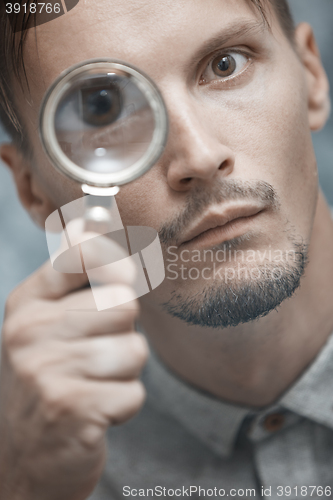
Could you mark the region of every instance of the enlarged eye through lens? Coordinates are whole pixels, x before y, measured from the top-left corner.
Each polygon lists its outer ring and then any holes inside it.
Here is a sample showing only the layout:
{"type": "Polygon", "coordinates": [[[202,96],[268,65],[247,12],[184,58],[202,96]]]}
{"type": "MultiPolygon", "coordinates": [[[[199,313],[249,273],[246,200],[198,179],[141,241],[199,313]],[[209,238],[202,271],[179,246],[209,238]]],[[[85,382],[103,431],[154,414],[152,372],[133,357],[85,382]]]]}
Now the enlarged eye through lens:
{"type": "Polygon", "coordinates": [[[85,123],[95,126],[101,126],[108,125],[117,120],[122,111],[123,103],[120,89],[115,85],[109,84],[108,86],[102,87],[97,87],[82,89],[80,89],[82,110],[82,117],[85,123]]]}
{"type": "Polygon", "coordinates": [[[58,77],[48,90],[41,105],[39,130],[44,148],[56,169],[81,184],[100,188],[117,186],[131,182],[152,167],[163,152],[166,142],[168,125],[167,114],[162,97],[154,83],[142,72],[120,61],[97,59],[83,62],[70,68],[58,77]]]}
{"type": "Polygon", "coordinates": [[[212,63],[212,68],[215,74],[219,76],[226,77],[227,77],[233,74],[236,68],[236,62],[234,57],[230,55],[224,55],[223,57],[219,56],[214,59],[212,63]]]}

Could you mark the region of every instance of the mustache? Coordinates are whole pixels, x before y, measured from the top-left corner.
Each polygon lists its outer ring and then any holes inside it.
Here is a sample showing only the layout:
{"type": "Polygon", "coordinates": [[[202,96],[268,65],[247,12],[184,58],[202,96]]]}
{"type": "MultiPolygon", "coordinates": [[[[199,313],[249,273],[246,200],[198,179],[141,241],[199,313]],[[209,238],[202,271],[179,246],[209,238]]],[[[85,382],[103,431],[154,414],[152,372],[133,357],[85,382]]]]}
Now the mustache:
{"type": "Polygon", "coordinates": [[[213,186],[209,191],[199,187],[193,189],[185,201],[185,207],[181,213],[174,219],[163,224],[158,231],[159,237],[162,245],[176,243],[187,226],[200,214],[213,204],[225,203],[229,201],[238,200],[249,200],[256,201],[276,211],[280,205],[278,196],[272,185],[264,181],[244,181],[230,180],[213,186]]]}

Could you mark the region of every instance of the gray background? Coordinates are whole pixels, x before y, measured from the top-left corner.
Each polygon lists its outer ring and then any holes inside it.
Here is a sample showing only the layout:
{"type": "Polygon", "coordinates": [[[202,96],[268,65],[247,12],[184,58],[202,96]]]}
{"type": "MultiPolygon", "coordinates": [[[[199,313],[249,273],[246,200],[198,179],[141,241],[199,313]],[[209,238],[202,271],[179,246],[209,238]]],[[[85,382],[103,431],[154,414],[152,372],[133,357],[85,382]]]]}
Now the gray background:
{"type": "MultiPolygon", "coordinates": [[[[47,259],[48,255],[44,233],[33,224],[20,205],[11,176],[5,167],[0,164],[0,326],[2,322],[4,305],[7,296],[10,291],[37,268],[47,259]]],[[[333,0],[290,0],[291,5],[296,21],[307,21],[311,23],[314,29],[322,56],[330,81],[333,86],[333,0]]],[[[332,163],[333,153],[333,117],[331,117],[325,129],[314,135],[314,142],[319,166],[320,182],[328,200],[333,205],[333,167],[332,163]]],[[[0,129],[0,142],[5,141],[6,137],[0,129]]]]}

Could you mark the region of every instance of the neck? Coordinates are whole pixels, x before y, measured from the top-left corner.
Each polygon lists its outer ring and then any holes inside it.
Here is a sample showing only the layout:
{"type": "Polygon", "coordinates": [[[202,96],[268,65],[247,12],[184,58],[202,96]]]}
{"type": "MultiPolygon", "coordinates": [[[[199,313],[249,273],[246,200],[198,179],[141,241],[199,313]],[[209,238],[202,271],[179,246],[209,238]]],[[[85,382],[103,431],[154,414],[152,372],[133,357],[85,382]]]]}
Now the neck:
{"type": "Polygon", "coordinates": [[[238,404],[254,407],[263,407],[273,403],[301,374],[314,359],[333,331],[333,315],[332,311],[333,289],[333,225],[329,209],[322,195],[319,195],[309,250],[309,263],[299,288],[291,298],[283,302],[279,309],[256,321],[234,327],[219,330],[188,325],[182,321],[172,317],[148,300],[143,301],[141,323],[147,334],[154,349],[165,364],[179,376],[193,385],[208,392],[217,397],[238,404]]]}

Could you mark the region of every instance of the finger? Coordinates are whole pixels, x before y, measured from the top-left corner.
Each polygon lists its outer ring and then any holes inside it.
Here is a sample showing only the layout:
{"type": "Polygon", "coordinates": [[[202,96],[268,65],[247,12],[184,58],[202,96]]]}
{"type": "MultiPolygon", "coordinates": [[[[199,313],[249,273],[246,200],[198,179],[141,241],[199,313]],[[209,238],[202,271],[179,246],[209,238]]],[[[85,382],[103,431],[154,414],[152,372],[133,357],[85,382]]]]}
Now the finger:
{"type": "Polygon", "coordinates": [[[147,342],[144,336],[135,332],[132,332],[121,335],[108,336],[72,342],[66,345],[66,351],[62,356],[62,372],[66,371],[69,375],[81,378],[117,380],[131,379],[138,378],[147,360],[149,351],[147,342]]]}
{"type": "Polygon", "coordinates": [[[95,300],[97,293],[100,301],[102,300],[108,303],[110,308],[117,306],[117,311],[126,311],[131,309],[138,310],[137,294],[135,292],[133,288],[125,284],[111,284],[113,285],[95,286],[93,291],[89,289],[76,292],[66,296],[59,302],[59,306],[68,311],[96,311],[96,305],[95,300]]]}
{"type": "MultiPolygon", "coordinates": [[[[88,283],[88,278],[86,273],[61,273],[54,270],[50,261],[48,261],[38,270],[17,288],[13,295],[13,301],[20,302],[29,301],[38,298],[42,298],[52,300],[58,299],[77,289],[82,287],[88,283]]],[[[120,263],[119,266],[113,266],[102,273],[104,282],[132,283],[135,278],[135,266],[126,259],[126,262],[120,263]]],[[[124,250],[115,242],[103,237],[104,240],[108,240],[105,245],[110,253],[115,255],[124,257],[124,250]]],[[[99,248],[104,244],[99,239],[98,245],[96,241],[96,257],[93,261],[97,268],[101,261],[98,257],[99,248]]],[[[94,242],[89,245],[89,252],[93,253],[94,242]]],[[[92,264],[92,257],[89,262],[92,264]]]]}
{"type": "Polygon", "coordinates": [[[139,314],[139,302],[137,300],[124,304],[118,307],[103,311],[91,310],[87,309],[78,311],[68,309],[65,313],[65,327],[56,329],[56,337],[60,339],[66,339],[71,340],[79,338],[100,336],[127,332],[133,330],[135,322],[139,314]]]}
{"type": "Polygon", "coordinates": [[[125,421],[135,415],[142,405],[145,399],[145,390],[143,385],[139,380],[121,381],[112,381],[112,382],[88,380],[79,381],[66,378],[64,380],[65,384],[53,383],[48,385],[47,391],[45,397],[46,402],[45,406],[50,409],[51,413],[49,418],[55,421],[59,421],[59,415],[70,414],[74,414],[81,419],[83,415],[85,420],[105,428],[111,424],[117,424],[125,421]]]}
{"type": "Polygon", "coordinates": [[[7,307],[8,311],[15,308],[20,305],[39,299],[43,299],[47,300],[58,299],[72,291],[84,287],[88,282],[88,278],[85,273],[79,274],[65,274],[59,273],[53,269],[50,261],[48,261],[34,273],[19,285],[9,296],[7,302],[7,307]]]}
{"type": "Polygon", "coordinates": [[[143,404],[146,396],[145,389],[142,383],[137,380],[124,382],[120,381],[108,382],[89,382],[91,398],[90,403],[95,409],[98,405],[100,411],[108,422],[109,424],[114,425],[122,423],[135,415],[143,404]]]}
{"type": "Polygon", "coordinates": [[[68,230],[71,235],[71,242],[73,246],[80,245],[81,254],[85,270],[90,271],[89,275],[94,279],[102,283],[108,283],[110,278],[109,271],[109,265],[115,263],[118,265],[112,267],[111,280],[119,280],[120,283],[133,283],[136,275],[135,263],[129,254],[125,232],[123,230],[122,239],[122,245],[112,239],[112,232],[107,236],[91,232],[86,232],[82,233],[82,227],[83,221],[80,219],[75,219],[68,226],[68,230]],[[91,271],[101,269],[100,274],[91,271]]]}
{"type": "MultiPolygon", "coordinates": [[[[10,321],[7,320],[7,330],[11,331],[11,342],[15,341],[15,345],[23,346],[53,338],[62,341],[114,334],[125,333],[134,330],[135,320],[139,313],[139,301],[135,300],[101,312],[97,311],[90,288],[72,294],[58,301],[50,302],[38,300],[22,305],[17,311],[10,315],[10,321]]],[[[133,299],[133,291],[122,285],[114,285],[115,290],[111,292],[116,296],[121,296],[133,299]],[[126,289],[119,291],[119,287],[126,289]]]]}

